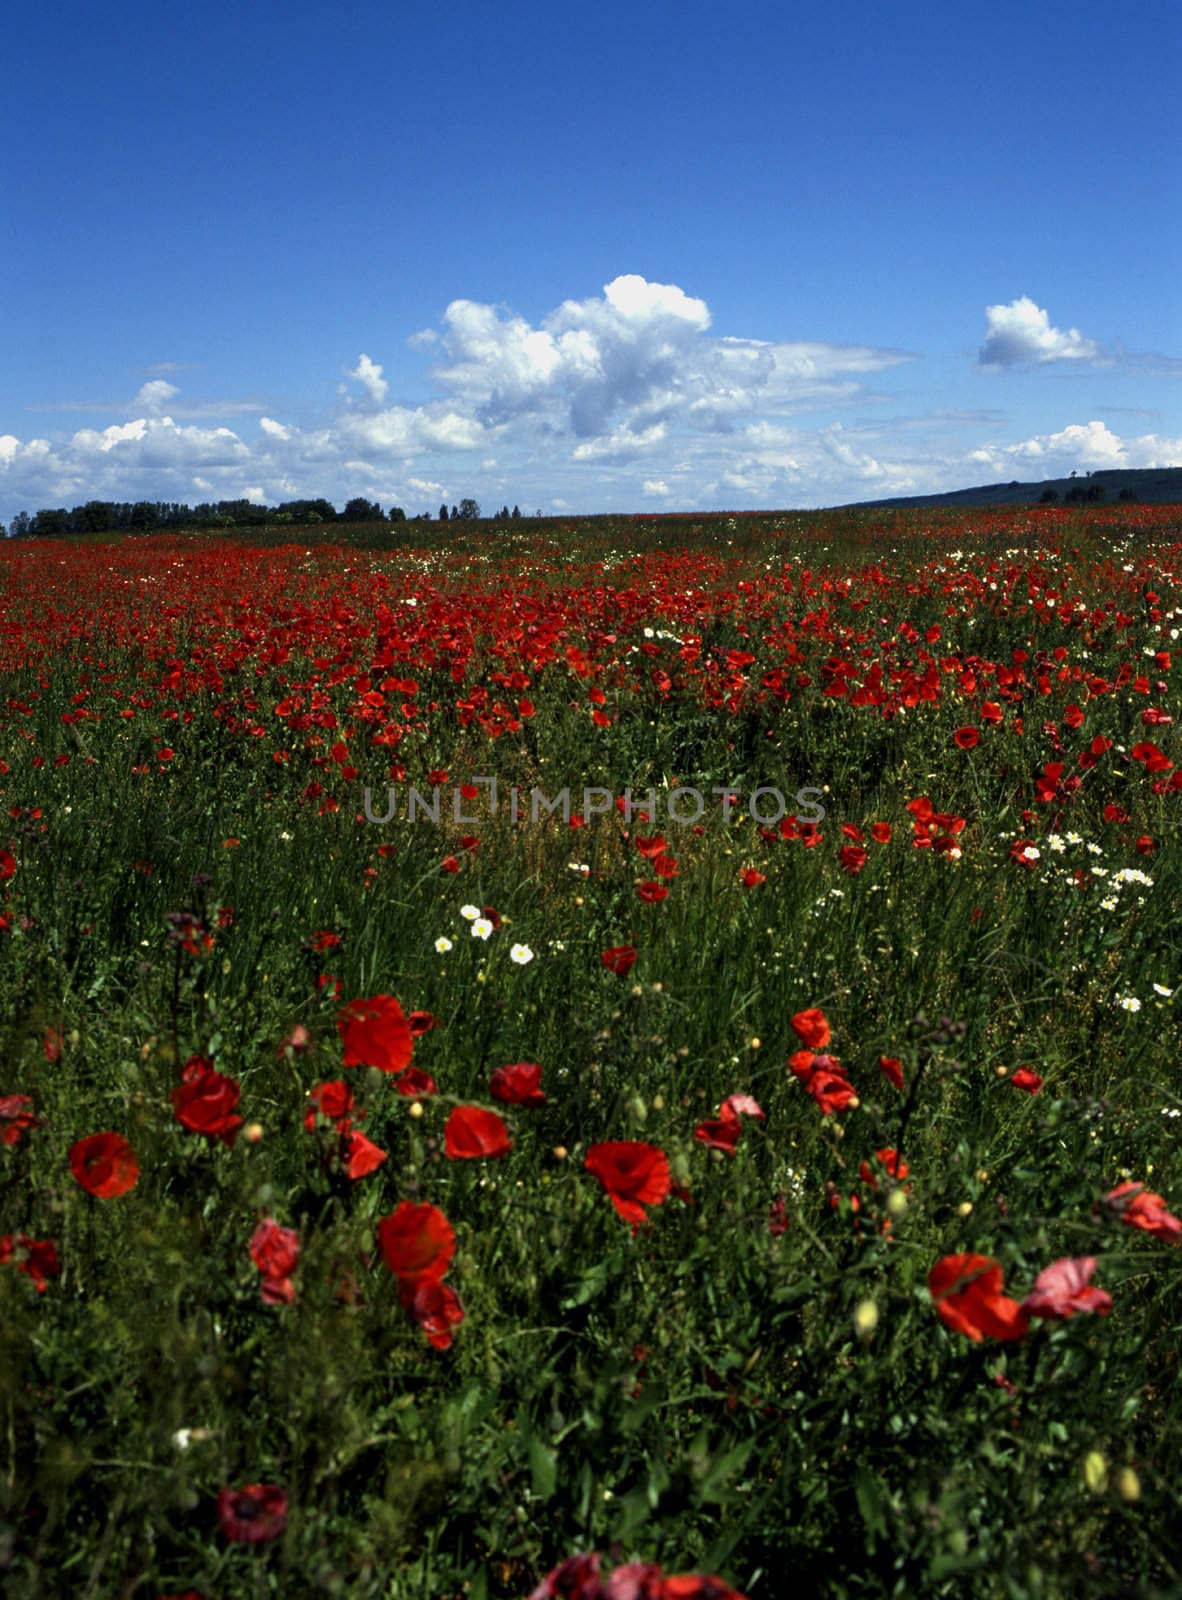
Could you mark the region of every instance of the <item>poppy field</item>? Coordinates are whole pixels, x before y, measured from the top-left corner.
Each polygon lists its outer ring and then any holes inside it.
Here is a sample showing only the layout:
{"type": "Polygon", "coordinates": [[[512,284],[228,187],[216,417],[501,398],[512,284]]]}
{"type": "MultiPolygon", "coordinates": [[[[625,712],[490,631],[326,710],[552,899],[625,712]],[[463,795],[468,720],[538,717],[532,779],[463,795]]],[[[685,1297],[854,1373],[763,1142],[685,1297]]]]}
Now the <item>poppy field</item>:
{"type": "Polygon", "coordinates": [[[1182,1595],[1182,1159],[1182,744],[1182,507],[820,512],[367,531],[284,544],[210,535],[7,542],[0,563],[0,1574],[14,1596],[484,1600],[774,1600],[778,1597],[1182,1595]]]}

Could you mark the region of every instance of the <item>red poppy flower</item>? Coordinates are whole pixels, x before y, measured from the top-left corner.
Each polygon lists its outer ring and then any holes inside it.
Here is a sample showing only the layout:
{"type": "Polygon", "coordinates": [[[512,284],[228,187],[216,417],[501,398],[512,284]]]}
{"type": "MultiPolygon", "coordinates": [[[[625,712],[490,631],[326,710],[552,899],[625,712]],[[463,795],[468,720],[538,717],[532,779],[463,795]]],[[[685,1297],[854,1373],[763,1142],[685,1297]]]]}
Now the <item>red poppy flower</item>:
{"type": "Polygon", "coordinates": [[[868,858],[868,851],[862,846],[850,844],[842,847],[839,852],[839,860],[843,870],[852,875],[859,873],[866,865],[868,858]]]}
{"type": "Polygon", "coordinates": [[[534,1063],[522,1062],[499,1067],[492,1073],[489,1086],[492,1097],[502,1103],[533,1106],[544,1104],[547,1098],[540,1086],[541,1067],[534,1063]]]}
{"type": "Polygon", "coordinates": [[[667,897],[669,892],[665,887],[654,880],[642,882],[639,886],[637,891],[641,899],[647,903],[655,903],[661,901],[667,897]]]}
{"type": "Polygon", "coordinates": [[[809,1008],[794,1015],[791,1020],[791,1025],[804,1045],[815,1051],[823,1050],[830,1041],[831,1033],[828,1021],[823,1011],[818,1008],[809,1008]]]}
{"type": "Polygon", "coordinates": [[[0,1143],[11,1146],[19,1144],[24,1133],[39,1125],[40,1120],[32,1111],[33,1101],[31,1097],[22,1094],[0,1097],[0,1143]]]}
{"type": "Polygon", "coordinates": [[[431,1012],[426,1010],[415,1010],[409,1014],[407,1020],[413,1037],[418,1038],[437,1025],[437,1020],[431,1012]]]}
{"type": "Polygon", "coordinates": [[[497,1114],[476,1106],[456,1106],[450,1114],[444,1129],[445,1153],[449,1159],[469,1159],[504,1156],[512,1146],[506,1125],[497,1114]]]}
{"type": "Polygon", "coordinates": [[[1146,741],[1134,745],[1129,753],[1132,758],[1144,764],[1148,772],[1159,772],[1172,770],[1173,764],[1155,744],[1146,741]]]}
{"type": "Polygon", "coordinates": [[[1112,1310],[1112,1298],[1106,1291],[1089,1285],[1097,1263],[1094,1257],[1060,1259],[1043,1270],[1036,1279],[1033,1289],[1022,1302],[1022,1309],[1030,1316],[1063,1320],[1081,1312],[1106,1315],[1112,1310]]]}
{"type": "MultiPolygon", "coordinates": [[[[889,1147],[876,1151],[875,1159],[890,1177],[901,1180],[909,1175],[910,1169],[906,1161],[901,1161],[895,1148],[889,1147]]],[[[876,1191],[878,1187],[878,1178],[868,1160],[860,1162],[859,1175],[869,1188],[876,1191]]]]}
{"type": "Polygon", "coordinates": [[[345,1067],[369,1065],[390,1073],[400,1073],[410,1065],[413,1052],[413,1038],[410,1026],[397,999],[392,996],[381,994],[368,998],[356,999],[348,1003],[338,1015],[337,1025],[344,1047],[342,1063],[345,1067]]]}
{"type": "Polygon", "coordinates": [[[945,1256],[929,1273],[929,1290],[938,1313],[945,1325],[979,1343],[987,1337],[1010,1341],[1021,1338],[1029,1328],[1028,1319],[1020,1304],[1002,1293],[1002,1269],[992,1258],[971,1254],[945,1256]]]}
{"type": "Polygon", "coordinates": [[[818,1055],[809,1050],[795,1052],[789,1060],[788,1066],[815,1101],[823,1114],[827,1115],[855,1107],[860,1103],[856,1090],[846,1077],[840,1063],[834,1057],[824,1054],[818,1055]]]}
{"type": "Polygon", "coordinates": [[[217,1516],[222,1535],[231,1542],[257,1543],[270,1541],[282,1535],[286,1525],[287,1499],[283,1490],[276,1485],[250,1484],[238,1490],[223,1488],[217,1496],[217,1516]]]}
{"type": "Polygon", "coordinates": [[[970,726],[958,728],[953,736],[953,741],[958,748],[967,750],[975,748],[979,742],[980,734],[977,728],[970,726]]]}
{"type": "Polygon", "coordinates": [[[625,976],[631,969],[637,958],[637,950],[629,944],[603,950],[601,958],[604,966],[610,971],[619,976],[625,976]]]}
{"type": "Polygon", "coordinates": [[[419,1204],[403,1200],[391,1214],[379,1220],[376,1229],[378,1248],[387,1267],[400,1281],[416,1285],[442,1279],[447,1271],[455,1252],[455,1231],[442,1211],[430,1204],[419,1204]]]}
{"type": "Polygon", "coordinates": [[[667,1157],[659,1147],[641,1141],[609,1141],[592,1145],[588,1150],[584,1163],[585,1169],[598,1179],[608,1194],[618,1214],[636,1226],[648,1219],[643,1206],[663,1203],[672,1189],[667,1157]]]}
{"type": "Polygon", "coordinates": [[[260,1294],[267,1304],[293,1303],[297,1292],[290,1278],[298,1263],[300,1254],[300,1240],[295,1230],[283,1227],[270,1218],[266,1218],[257,1227],[250,1243],[250,1254],[261,1275],[260,1294]]]}
{"type": "Polygon", "coordinates": [[[1020,1067],[1011,1074],[1009,1081],[1012,1085],[1032,1095],[1038,1093],[1044,1081],[1041,1076],[1028,1067],[1020,1067]]]}
{"type": "Polygon", "coordinates": [[[355,1181],[373,1172],[387,1159],[387,1153],[360,1131],[342,1126],[342,1166],[346,1176],[351,1180],[355,1181]]]}
{"type": "Polygon", "coordinates": [[[600,1556],[595,1552],[569,1557],[552,1570],[530,1594],[529,1600],[606,1600],[606,1591],[599,1578],[600,1556]]]}
{"type": "Polygon", "coordinates": [[[304,1127],[310,1131],[314,1129],[318,1114],[334,1122],[348,1116],[354,1108],[354,1099],[352,1091],[342,1079],[318,1084],[308,1092],[314,1107],[305,1114],[304,1127]]]}
{"type": "Polygon", "coordinates": [[[0,1236],[0,1265],[14,1265],[29,1277],[38,1293],[42,1294],[46,1291],[48,1278],[59,1275],[61,1270],[55,1242],[51,1240],[37,1240],[22,1234],[0,1236]]]}
{"type": "Polygon", "coordinates": [[[99,1132],[74,1143],[69,1152],[69,1159],[75,1179],[86,1192],[103,1199],[115,1198],[128,1192],[137,1184],[140,1169],[132,1146],[124,1136],[116,1132],[99,1132]]]}
{"type": "Polygon", "coordinates": [[[745,1114],[764,1121],[765,1113],[752,1096],[745,1094],[732,1094],[725,1098],[720,1107],[720,1117],[730,1120],[745,1114]]]}
{"type": "Polygon", "coordinates": [[[905,1087],[902,1064],[900,1059],[882,1055],[879,1063],[882,1074],[898,1091],[903,1092],[905,1087]]]}
{"type": "Polygon", "coordinates": [[[395,1086],[397,1092],[401,1095],[412,1098],[429,1097],[436,1093],[435,1080],[422,1069],[412,1066],[396,1079],[395,1086]]]}
{"type": "Polygon", "coordinates": [[[169,1094],[177,1118],[186,1129],[219,1140],[229,1147],[233,1146],[244,1119],[233,1111],[240,1099],[240,1087],[235,1080],[216,1071],[208,1058],[194,1055],[188,1059],[179,1085],[169,1094]]]}
{"type": "Polygon", "coordinates": [[[890,843],[892,836],[892,828],[890,824],[885,822],[875,822],[871,828],[871,835],[874,841],[880,843],[890,843]]]}
{"type": "Polygon", "coordinates": [[[427,1281],[416,1286],[405,1284],[400,1288],[400,1299],[404,1308],[419,1324],[433,1348],[448,1349],[454,1341],[450,1329],[464,1320],[465,1312],[457,1295],[452,1288],[437,1281],[427,1281]]]}
{"type": "Polygon", "coordinates": [[[637,835],[634,841],[637,849],[646,859],[655,859],[661,856],[666,850],[666,842],[663,836],[657,835],[647,838],[637,835]]]}
{"type": "Polygon", "coordinates": [[[717,1149],[729,1154],[733,1154],[742,1132],[742,1125],[738,1117],[728,1119],[722,1118],[703,1121],[694,1129],[694,1139],[712,1149],[717,1149]]]}
{"type": "MultiPolygon", "coordinates": [[[[660,1600],[747,1600],[744,1596],[716,1575],[690,1574],[666,1577],[662,1580],[659,1592],[660,1600]]],[[[609,1600],[617,1600],[612,1594],[609,1600]]]]}
{"type": "Polygon", "coordinates": [[[766,882],[766,876],[752,867],[745,867],[740,872],[740,881],[744,887],[749,889],[760,886],[766,882]]]}
{"type": "Polygon", "coordinates": [[[14,875],[17,869],[17,860],[7,849],[0,849],[0,881],[6,881],[14,875]]]}
{"type": "Polygon", "coordinates": [[[1106,1203],[1126,1224],[1150,1233],[1170,1243],[1176,1243],[1182,1236],[1182,1221],[1170,1213],[1162,1196],[1146,1190],[1143,1184],[1125,1180],[1104,1197],[1106,1203]]]}

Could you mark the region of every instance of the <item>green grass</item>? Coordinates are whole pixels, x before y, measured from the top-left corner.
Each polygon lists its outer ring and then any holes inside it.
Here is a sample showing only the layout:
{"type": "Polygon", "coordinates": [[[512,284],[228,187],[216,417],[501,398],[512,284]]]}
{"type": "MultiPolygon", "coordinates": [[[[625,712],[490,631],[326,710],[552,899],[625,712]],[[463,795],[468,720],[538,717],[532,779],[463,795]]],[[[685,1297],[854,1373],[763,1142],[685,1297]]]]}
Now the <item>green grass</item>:
{"type": "Polygon", "coordinates": [[[55,543],[4,555],[6,711],[0,737],[9,852],[0,969],[0,1095],[31,1094],[41,1125],[0,1151],[0,1230],[56,1241],[63,1271],[39,1294],[27,1273],[0,1269],[0,1567],[13,1595],[517,1597],[575,1550],[723,1575],[745,1595],[1065,1597],[1180,1593],[1179,1252],[1096,1205],[1125,1176],[1181,1204],[1177,1006],[1182,920],[1177,791],[1159,793],[1126,749],[1146,737],[1178,760],[1174,728],[1140,723],[1145,706],[1182,718],[1176,664],[1145,694],[1130,681],[1178,624],[1179,522],[1134,509],[1000,523],[961,513],[794,516],[790,523],[598,523],[449,534],[412,525],[298,553],[222,540],[55,543]],[[364,782],[381,798],[392,761],[425,790],[429,770],[542,788],[822,787],[823,842],[766,841],[743,806],[690,828],[624,824],[359,822],[364,782]],[[975,1344],[941,1325],[926,1286],[938,1259],[967,1250],[997,1258],[1018,1300],[1054,1259],[1093,1255],[1113,1313],[1036,1324],[1021,1342],[975,1344]],[[450,1350],[431,1349],[374,1249],[374,1224],[405,1198],[438,1206],[456,1229],[451,1284],[466,1312],[450,1350]],[[344,1001],[381,993],[438,1019],[414,1048],[439,1093],[416,1102],[374,1069],[342,1070],[337,1018],[344,1001]],[[680,1187],[634,1236],[582,1165],[587,1146],[607,1139],[660,1145],[680,1187]],[[345,1077],[387,1162],[355,1184],[322,1165],[329,1135],[302,1127],[312,1084],[345,1077]],[[227,1149],[181,1127],[168,1097],[195,1053],[241,1084],[240,1112],[259,1132],[227,1149]],[[825,1117],[788,1070],[794,1012],[821,1006],[861,1104],[825,1117]],[[831,660],[924,671],[927,647],[940,695],[892,715],[823,694],[831,660]],[[256,1546],[226,1542],[214,1512],[221,1488],[278,1483],[290,1504],[284,1536],[256,1546]],[[74,1182],[67,1152],[86,1133],[126,1134],[141,1166],[130,1194],[97,1201],[74,1182]],[[262,1216],[299,1231],[295,1303],[264,1305],[248,1245],[262,1216]],[[448,1160],[442,1130],[455,1103],[501,1113],[514,1146],[499,1160],[448,1160]],[[398,745],[372,747],[356,677],[417,680],[398,745]],[[700,662],[751,651],[734,709],[648,628],[702,641],[700,662]],[[1018,650],[1029,652],[1025,680],[974,751],[953,746],[1018,650]],[[733,1156],[707,1150],[693,1132],[733,1092],[759,1100],[733,1156]],[[543,1066],[544,1107],[493,1107],[489,1073],[517,1060],[543,1066]],[[965,819],[960,859],[912,845],[911,799],[965,819]],[[643,904],[635,884],[654,875],[629,835],[659,831],[679,866],[665,901],[643,904]],[[495,738],[455,711],[474,686],[534,712],[495,738]],[[841,825],[893,827],[856,875],[841,869],[841,825]],[[324,693],[338,725],[293,731],[275,704],[324,693]],[[907,1186],[861,1181],[859,1163],[902,1139],[907,1186]],[[1077,792],[1039,803],[1033,781],[1052,759],[1087,777],[1077,792]],[[166,917],[185,910],[215,939],[200,955],[171,945],[166,917]],[[503,925],[485,944],[471,936],[460,906],[496,907],[503,925]],[[630,942],[639,956],[626,978],[605,970],[600,952],[630,942]],[[775,667],[810,679],[779,701],[760,682],[775,667]],[[882,1054],[900,1058],[914,1104],[881,1076],[882,1054]],[[1005,1081],[1023,1063],[1046,1080],[1034,1097],[1005,1081]],[[1095,735],[1115,741],[1092,770],[1076,763],[1095,735]],[[1016,838],[1038,841],[1036,871],[1010,859],[1016,838]],[[587,689],[598,685],[612,723],[593,726],[587,689]],[[527,656],[540,621],[554,634],[544,655],[527,656]],[[328,753],[346,732],[353,778],[328,753]],[[298,1023],[315,1046],[283,1049],[298,1023]],[[1064,623],[1077,601],[1101,620],[1064,623]]]}

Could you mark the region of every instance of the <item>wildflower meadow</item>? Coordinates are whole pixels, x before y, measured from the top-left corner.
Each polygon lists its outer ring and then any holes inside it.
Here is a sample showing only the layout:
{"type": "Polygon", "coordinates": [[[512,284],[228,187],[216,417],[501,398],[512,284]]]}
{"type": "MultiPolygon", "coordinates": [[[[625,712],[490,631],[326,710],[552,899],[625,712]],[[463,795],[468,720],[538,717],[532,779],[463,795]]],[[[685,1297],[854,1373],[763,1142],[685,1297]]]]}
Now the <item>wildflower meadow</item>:
{"type": "Polygon", "coordinates": [[[1182,1160],[1182,864],[1182,508],[1136,505],[855,512],[342,530],[11,541],[0,552],[0,1577],[13,1596],[223,1600],[340,1595],[363,1600],[775,1600],[786,1597],[1182,1595],[1182,1160]]]}

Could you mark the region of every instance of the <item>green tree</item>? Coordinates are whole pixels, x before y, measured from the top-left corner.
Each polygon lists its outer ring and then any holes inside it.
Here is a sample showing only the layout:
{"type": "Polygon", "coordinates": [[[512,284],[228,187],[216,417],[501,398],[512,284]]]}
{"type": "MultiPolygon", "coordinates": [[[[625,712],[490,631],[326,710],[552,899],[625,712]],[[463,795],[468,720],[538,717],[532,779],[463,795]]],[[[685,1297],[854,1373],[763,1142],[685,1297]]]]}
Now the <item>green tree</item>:
{"type": "Polygon", "coordinates": [[[48,508],[37,510],[32,522],[31,532],[34,537],[54,537],[66,534],[69,530],[69,512],[64,508],[49,509],[48,508]]]}
{"type": "MultiPolygon", "coordinates": [[[[464,521],[479,520],[481,516],[481,510],[479,505],[473,498],[466,498],[461,501],[458,510],[459,519],[464,521]]],[[[458,513],[453,508],[453,516],[458,513]]]]}
{"type": "Polygon", "coordinates": [[[355,497],[347,502],[342,514],[342,520],[350,522],[363,522],[384,520],[380,506],[375,502],[371,502],[362,497],[355,497]]]}

